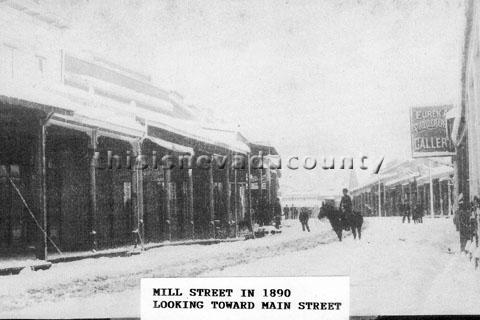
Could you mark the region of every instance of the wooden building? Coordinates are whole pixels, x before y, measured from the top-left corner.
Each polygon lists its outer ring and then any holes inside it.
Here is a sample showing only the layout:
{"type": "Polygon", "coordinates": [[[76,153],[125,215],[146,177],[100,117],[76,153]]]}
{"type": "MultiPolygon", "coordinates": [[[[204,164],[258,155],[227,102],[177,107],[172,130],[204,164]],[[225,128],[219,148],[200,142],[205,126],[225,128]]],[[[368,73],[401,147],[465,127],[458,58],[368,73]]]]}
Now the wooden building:
{"type": "Polygon", "coordinates": [[[393,162],[387,165],[378,175],[374,175],[367,181],[352,190],[354,208],[367,216],[396,216],[402,214],[401,209],[401,204],[407,204],[412,208],[417,205],[425,215],[432,216],[448,216],[453,214],[453,183],[454,171],[453,166],[447,163],[426,159],[416,159],[400,162],[393,162]],[[430,190],[430,183],[434,187],[430,190]],[[433,194],[433,201],[430,201],[433,194]]]}
{"type": "Polygon", "coordinates": [[[187,239],[238,237],[241,225],[252,226],[254,208],[260,207],[263,196],[270,205],[277,196],[279,172],[270,168],[252,169],[248,164],[252,154],[274,155],[277,151],[271,146],[252,144],[239,132],[223,128],[214,121],[205,122],[196,108],[186,104],[178,93],[164,90],[153,85],[149,76],[128,69],[94,55],[67,51],[62,47],[62,32],[68,26],[61,19],[41,11],[41,6],[35,4],[27,11],[11,2],[2,4],[0,22],[15,24],[15,28],[0,31],[7,44],[0,48],[0,166],[0,255],[24,254],[34,249],[38,258],[46,259],[50,251],[94,250],[118,246],[187,239]],[[252,191],[252,182],[265,181],[256,192],[252,191]],[[235,165],[238,157],[240,165],[235,165]]]}
{"type": "Polygon", "coordinates": [[[455,183],[456,195],[463,194],[463,198],[469,201],[473,200],[473,196],[480,196],[480,166],[478,162],[478,158],[480,154],[479,135],[478,127],[479,121],[479,93],[478,86],[480,82],[480,64],[478,59],[480,51],[480,35],[479,31],[480,21],[480,6],[477,1],[469,0],[465,2],[465,26],[463,56],[461,75],[461,100],[460,104],[451,115],[449,126],[451,136],[456,148],[456,155],[454,160],[455,168],[455,183]]]}
{"type": "Polygon", "coordinates": [[[261,225],[268,224],[273,220],[274,214],[274,205],[275,201],[279,200],[279,179],[281,175],[279,168],[279,155],[276,149],[268,143],[264,142],[257,142],[253,143],[249,143],[251,150],[251,171],[250,169],[252,221],[261,225]]]}

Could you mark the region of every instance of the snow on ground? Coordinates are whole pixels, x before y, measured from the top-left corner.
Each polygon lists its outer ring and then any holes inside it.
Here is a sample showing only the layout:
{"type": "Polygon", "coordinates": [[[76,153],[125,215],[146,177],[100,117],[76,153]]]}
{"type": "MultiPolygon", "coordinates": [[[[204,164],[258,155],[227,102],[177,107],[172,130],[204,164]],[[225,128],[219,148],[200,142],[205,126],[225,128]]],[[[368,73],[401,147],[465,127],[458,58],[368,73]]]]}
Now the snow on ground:
{"type": "Polygon", "coordinates": [[[227,268],[221,271],[214,270],[205,274],[207,276],[267,276],[271,275],[284,276],[292,276],[349,275],[351,286],[351,315],[397,314],[479,313],[480,277],[466,257],[454,252],[458,250],[458,237],[451,219],[425,219],[423,224],[402,224],[399,218],[368,218],[368,227],[364,232],[361,243],[348,237],[343,243],[336,242],[309,250],[271,258],[261,259],[253,263],[227,268]],[[468,291],[469,297],[463,296],[468,291]]]}
{"type": "Polygon", "coordinates": [[[351,315],[441,313],[480,313],[479,274],[464,255],[450,253],[458,249],[458,236],[450,219],[426,219],[424,224],[402,224],[399,218],[371,218],[366,220],[362,241],[355,241],[349,236],[340,244],[328,224],[311,219],[312,233],[302,232],[297,221],[290,222],[294,225],[284,227],[282,234],[259,239],[206,246],[198,245],[158,248],[146,252],[140,256],[92,259],[55,265],[50,270],[34,272],[0,278],[0,317],[139,317],[139,282],[141,277],[257,276],[347,275],[351,276],[351,315]]]}
{"type": "Polygon", "coordinates": [[[67,263],[55,264],[47,271],[28,272],[0,278],[0,317],[48,317],[77,314],[87,317],[99,317],[113,313],[125,316],[139,316],[138,296],[132,297],[138,291],[141,278],[152,277],[194,277],[208,271],[251,262],[262,257],[278,255],[294,251],[309,249],[334,240],[329,223],[311,219],[312,233],[302,232],[298,221],[288,221],[281,234],[273,235],[252,240],[206,245],[171,246],[149,250],[138,256],[90,259],[67,263]],[[102,305],[101,298],[109,299],[116,296],[123,303],[102,305]],[[75,312],[70,307],[77,306],[75,312]]]}

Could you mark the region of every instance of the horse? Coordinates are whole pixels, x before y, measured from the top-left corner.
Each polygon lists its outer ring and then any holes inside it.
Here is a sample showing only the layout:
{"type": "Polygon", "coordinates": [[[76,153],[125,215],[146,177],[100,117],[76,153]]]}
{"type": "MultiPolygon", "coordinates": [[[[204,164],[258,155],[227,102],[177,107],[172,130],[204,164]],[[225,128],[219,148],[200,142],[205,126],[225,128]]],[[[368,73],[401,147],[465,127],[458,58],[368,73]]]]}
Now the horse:
{"type": "Polygon", "coordinates": [[[345,215],[345,219],[341,219],[342,215],[339,209],[330,204],[323,204],[320,210],[318,217],[320,219],[326,218],[329,220],[331,225],[339,240],[342,241],[342,234],[343,230],[351,229],[355,240],[358,232],[359,241],[361,238],[361,230],[363,222],[363,216],[359,212],[353,211],[354,213],[345,215]]]}

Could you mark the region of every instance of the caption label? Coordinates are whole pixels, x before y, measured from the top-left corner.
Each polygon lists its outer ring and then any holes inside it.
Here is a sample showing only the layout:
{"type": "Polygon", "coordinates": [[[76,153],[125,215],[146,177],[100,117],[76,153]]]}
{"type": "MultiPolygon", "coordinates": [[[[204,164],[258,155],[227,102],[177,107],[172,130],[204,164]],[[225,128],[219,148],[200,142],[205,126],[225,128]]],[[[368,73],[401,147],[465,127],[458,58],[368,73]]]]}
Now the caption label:
{"type": "Polygon", "coordinates": [[[279,320],[284,319],[349,319],[349,277],[235,277],[233,278],[157,278],[141,280],[141,316],[143,320],[164,319],[229,319],[253,319],[260,318],[264,320],[271,319],[279,320]]]}

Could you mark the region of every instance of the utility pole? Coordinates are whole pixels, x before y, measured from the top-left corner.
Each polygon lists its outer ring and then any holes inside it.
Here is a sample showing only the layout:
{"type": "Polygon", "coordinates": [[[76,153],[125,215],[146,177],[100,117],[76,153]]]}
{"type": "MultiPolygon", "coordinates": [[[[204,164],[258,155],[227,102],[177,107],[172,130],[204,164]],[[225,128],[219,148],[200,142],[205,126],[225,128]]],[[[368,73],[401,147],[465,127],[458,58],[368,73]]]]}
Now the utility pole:
{"type": "Polygon", "coordinates": [[[381,181],[379,178],[378,183],[378,216],[381,217],[381,212],[382,208],[381,203],[381,181]]]}
{"type": "Polygon", "coordinates": [[[439,180],[439,194],[440,210],[440,215],[443,216],[444,214],[443,205],[442,188],[442,181],[439,180]]]}
{"type": "Polygon", "coordinates": [[[41,130],[39,150],[40,188],[41,192],[40,193],[41,196],[40,201],[41,212],[42,214],[41,218],[43,230],[42,241],[42,251],[40,255],[41,259],[46,261],[48,258],[48,254],[47,233],[48,227],[47,220],[48,222],[47,209],[47,192],[46,177],[47,173],[46,168],[46,139],[47,129],[46,125],[48,118],[45,121],[41,120],[40,129],[41,130]]]}
{"type": "Polygon", "coordinates": [[[96,179],[97,175],[97,168],[99,159],[95,158],[98,156],[96,154],[98,145],[97,134],[97,130],[92,128],[91,135],[92,161],[90,168],[90,200],[91,204],[90,221],[90,225],[91,247],[92,251],[97,251],[97,239],[96,235],[97,225],[97,183],[96,179]]]}
{"type": "Polygon", "coordinates": [[[452,205],[451,200],[451,187],[453,182],[449,179],[448,181],[447,179],[448,195],[447,193],[448,205],[448,214],[449,216],[453,215],[452,205]]]}
{"type": "Polygon", "coordinates": [[[429,160],[429,172],[430,196],[430,210],[431,214],[430,214],[433,219],[434,217],[434,211],[433,188],[433,184],[431,172],[431,160],[429,160]]]}
{"type": "Polygon", "coordinates": [[[238,213],[239,205],[237,197],[238,195],[238,190],[237,171],[239,171],[235,169],[234,172],[234,208],[235,229],[234,227],[235,238],[239,237],[238,236],[238,213]]]}
{"type": "Polygon", "coordinates": [[[250,231],[252,232],[252,236],[255,237],[254,227],[253,229],[255,218],[254,220],[253,213],[253,209],[251,193],[251,155],[250,153],[246,156],[248,157],[247,170],[247,180],[248,200],[248,213],[249,217],[248,217],[251,230],[250,231]]]}

